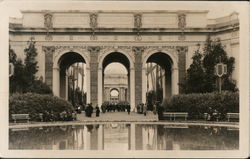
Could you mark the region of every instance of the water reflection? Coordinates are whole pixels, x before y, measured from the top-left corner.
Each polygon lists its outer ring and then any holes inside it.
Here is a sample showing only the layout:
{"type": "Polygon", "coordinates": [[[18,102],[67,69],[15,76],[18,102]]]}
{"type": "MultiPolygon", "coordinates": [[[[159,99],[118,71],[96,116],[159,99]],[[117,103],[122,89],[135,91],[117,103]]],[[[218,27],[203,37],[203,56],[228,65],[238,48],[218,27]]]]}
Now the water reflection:
{"type": "Polygon", "coordinates": [[[202,126],[172,125],[141,124],[129,123],[131,124],[121,123],[109,123],[107,124],[77,125],[71,126],[61,126],[39,127],[32,128],[10,129],[9,144],[9,149],[33,149],[56,150],[113,150],[117,149],[122,150],[231,150],[239,148],[239,130],[235,128],[222,127],[202,126]]]}

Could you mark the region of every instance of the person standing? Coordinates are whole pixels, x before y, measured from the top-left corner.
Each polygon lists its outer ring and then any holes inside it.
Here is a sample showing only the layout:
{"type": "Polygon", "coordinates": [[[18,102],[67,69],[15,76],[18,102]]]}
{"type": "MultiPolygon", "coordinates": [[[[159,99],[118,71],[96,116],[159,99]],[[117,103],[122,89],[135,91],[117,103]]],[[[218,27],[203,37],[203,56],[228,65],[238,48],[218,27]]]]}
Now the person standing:
{"type": "Polygon", "coordinates": [[[129,103],[127,106],[127,110],[128,114],[130,114],[131,108],[129,103]]]}
{"type": "Polygon", "coordinates": [[[147,104],[145,104],[147,103],[143,104],[143,113],[145,117],[147,113],[147,104]]]}
{"type": "Polygon", "coordinates": [[[97,104],[96,109],[96,117],[99,117],[100,111],[100,110],[97,104]]]}
{"type": "Polygon", "coordinates": [[[163,114],[164,109],[163,108],[158,102],[157,107],[158,119],[161,120],[162,120],[163,114]]]}
{"type": "Polygon", "coordinates": [[[89,108],[89,117],[91,117],[93,112],[93,108],[92,103],[90,103],[89,108]]]}

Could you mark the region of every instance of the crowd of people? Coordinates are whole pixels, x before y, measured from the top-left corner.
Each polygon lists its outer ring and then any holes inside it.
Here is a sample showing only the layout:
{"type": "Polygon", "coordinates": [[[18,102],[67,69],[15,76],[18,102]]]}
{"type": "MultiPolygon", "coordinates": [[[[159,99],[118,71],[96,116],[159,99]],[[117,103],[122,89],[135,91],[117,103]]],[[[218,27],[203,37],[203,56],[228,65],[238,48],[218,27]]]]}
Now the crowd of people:
{"type": "MultiPolygon", "coordinates": [[[[137,105],[136,110],[137,108],[137,113],[139,114],[143,114],[145,116],[147,115],[147,111],[151,109],[148,108],[150,108],[148,104],[147,103],[143,104],[145,103],[141,103],[137,105]]],[[[154,104],[153,105],[153,110],[151,110],[155,115],[158,114],[158,118],[160,119],[162,118],[164,109],[163,108],[160,104],[161,103],[156,103],[154,104]]]]}
{"type": "MultiPolygon", "coordinates": [[[[131,111],[131,107],[130,104],[126,103],[106,103],[108,102],[101,104],[101,109],[97,104],[94,108],[92,105],[92,103],[88,104],[84,107],[82,107],[78,106],[76,111],[79,115],[82,111],[83,109],[85,112],[85,116],[88,117],[92,117],[92,114],[95,113],[95,117],[99,117],[101,112],[103,113],[110,112],[127,112],[129,115],[131,111]]],[[[143,103],[139,103],[136,108],[136,112],[139,114],[144,114],[142,115],[146,116],[149,109],[148,105],[143,103]]],[[[160,104],[157,104],[157,103],[153,105],[153,112],[156,116],[157,113],[160,119],[161,118],[163,111],[161,108],[160,104]]]]}
{"type": "Polygon", "coordinates": [[[108,112],[117,112],[115,111],[119,112],[123,112],[127,111],[129,115],[131,110],[130,104],[126,103],[103,103],[101,107],[103,113],[108,112]]]}

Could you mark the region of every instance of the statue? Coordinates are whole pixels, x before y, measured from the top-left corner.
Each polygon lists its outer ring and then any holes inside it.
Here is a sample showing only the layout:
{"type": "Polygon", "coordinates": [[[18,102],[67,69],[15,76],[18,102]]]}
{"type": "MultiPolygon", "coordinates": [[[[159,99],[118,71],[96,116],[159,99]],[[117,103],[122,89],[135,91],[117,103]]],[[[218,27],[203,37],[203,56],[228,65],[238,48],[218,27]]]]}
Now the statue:
{"type": "Polygon", "coordinates": [[[186,15],[182,13],[183,14],[179,14],[178,17],[178,27],[183,29],[184,27],[185,29],[186,23],[186,15]]]}
{"type": "Polygon", "coordinates": [[[138,29],[142,27],[142,15],[140,14],[135,14],[134,17],[134,27],[138,29]]]}
{"type": "Polygon", "coordinates": [[[47,13],[44,15],[44,26],[47,30],[53,28],[52,15],[53,14],[47,13]]]}
{"type": "Polygon", "coordinates": [[[94,29],[97,27],[97,14],[96,13],[92,13],[91,15],[90,13],[90,26],[93,30],[94,29]]]}

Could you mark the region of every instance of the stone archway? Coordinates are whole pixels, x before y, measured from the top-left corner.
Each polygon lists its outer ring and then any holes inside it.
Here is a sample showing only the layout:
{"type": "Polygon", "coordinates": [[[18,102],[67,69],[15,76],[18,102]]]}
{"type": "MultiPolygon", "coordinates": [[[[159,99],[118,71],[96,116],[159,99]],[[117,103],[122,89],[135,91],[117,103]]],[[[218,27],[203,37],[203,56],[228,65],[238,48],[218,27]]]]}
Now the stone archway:
{"type": "MultiPolygon", "coordinates": [[[[146,52],[144,57],[142,60],[142,102],[145,103],[146,103],[147,82],[146,73],[147,75],[147,65],[146,67],[147,62],[154,62],[159,64],[166,68],[163,69],[167,69],[166,73],[168,73],[168,77],[167,82],[169,83],[164,83],[163,97],[169,96],[170,95],[174,95],[179,93],[178,78],[178,56],[176,56],[174,52],[172,52],[169,50],[151,50],[147,52],[146,52]],[[171,84],[171,87],[166,88],[166,84],[167,85],[171,84]],[[168,66],[167,67],[164,63],[164,59],[167,64],[168,62],[168,66]]],[[[166,81],[165,77],[163,81],[166,82],[166,81]]]]}
{"type": "Polygon", "coordinates": [[[61,97],[67,100],[68,98],[68,75],[66,72],[66,71],[70,65],[76,62],[82,62],[86,64],[86,76],[87,90],[86,89],[87,97],[87,103],[90,103],[91,99],[90,92],[90,76],[89,61],[87,56],[81,52],[77,52],[73,50],[67,50],[61,51],[59,50],[54,54],[53,59],[53,82],[52,87],[54,95],[61,97]]]}
{"type": "Polygon", "coordinates": [[[114,99],[111,98],[114,98],[114,97],[118,99],[115,99],[117,101],[119,100],[120,92],[118,88],[111,88],[109,94],[110,94],[110,100],[112,102],[114,99]],[[116,94],[114,95],[115,92],[116,94]],[[117,93],[116,92],[117,92],[117,93]],[[117,94],[117,95],[116,95],[117,94]]]}
{"type": "Polygon", "coordinates": [[[128,78],[129,88],[129,93],[128,93],[130,98],[129,103],[130,101],[131,109],[133,110],[135,106],[135,86],[134,81],[135,75],[134,68],[134,64],[133,60],[128,53],[120,52],[118,51],[120,50],[116,50],[112,51],[108,51],[103,54],[102,55],[99,60],[98,63],[99,63],[98,66],[98,105],[101,105],[103,102],[103,77],[104,65],[108,65],[103,63],[105,63],[105,59],[109,56],[114,55],[114,56],[112,61],[109,63],[114,62],[121,62],[127,69],[128,73],[128,78]],[[120,55],[127,61],[126,64],[121,61],[118,60],[117,57],[118,53],[120,55]]]}

